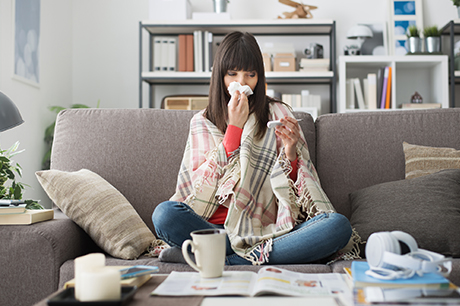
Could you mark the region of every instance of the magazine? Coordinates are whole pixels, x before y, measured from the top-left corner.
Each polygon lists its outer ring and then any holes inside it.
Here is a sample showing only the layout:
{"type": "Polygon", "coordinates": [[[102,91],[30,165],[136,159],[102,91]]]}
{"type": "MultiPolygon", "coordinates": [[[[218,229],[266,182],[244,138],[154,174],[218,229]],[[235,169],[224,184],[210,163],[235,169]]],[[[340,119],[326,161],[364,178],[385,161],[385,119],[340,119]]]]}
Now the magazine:
{"type": "Polygon", "coordinates": [[[259,270],[259,273],[248,271],[224,271],[223,276],[219,278],[206,279],[200,277],[199,273],[195,272],[172,272],[163,283],[158,286],[151,294],[153,295],[180,296],[202,295],[207,296],[233,295],[242,296],[278,295],[293,296],[340,296],[340,299],[352,300],[352,292],[344,278],[345,274],[335,273],[311,274],[294,272],[282,269],[272,266],[268,266],[259,270]]]}

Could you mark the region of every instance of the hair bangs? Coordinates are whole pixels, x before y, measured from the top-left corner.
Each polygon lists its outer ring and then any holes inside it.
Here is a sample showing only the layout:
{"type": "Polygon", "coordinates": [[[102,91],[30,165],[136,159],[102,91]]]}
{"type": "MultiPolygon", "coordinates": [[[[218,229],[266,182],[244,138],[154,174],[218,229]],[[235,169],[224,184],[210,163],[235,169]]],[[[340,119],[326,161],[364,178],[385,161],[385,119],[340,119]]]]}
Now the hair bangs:
{"type": "Polygon", "coordinates": [[[224,57],[223,70],[222,72],[225,73],[229,70],[234,70],[241,71],[239,70],[248,71],[259,71],[260,67],[257,67],[258,60],[257,53],[252,50],[250,46],[243,41],[239,40],[233,48],[229,49],[227,55],[224,57]]]}

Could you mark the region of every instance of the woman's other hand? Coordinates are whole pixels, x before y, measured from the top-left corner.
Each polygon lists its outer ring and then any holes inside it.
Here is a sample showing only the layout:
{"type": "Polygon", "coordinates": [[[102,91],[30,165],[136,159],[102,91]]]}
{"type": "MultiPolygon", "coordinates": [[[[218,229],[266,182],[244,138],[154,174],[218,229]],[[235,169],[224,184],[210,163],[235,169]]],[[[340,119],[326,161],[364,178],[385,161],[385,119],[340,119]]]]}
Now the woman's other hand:
{"type": "Polygon", "coordinates": [[[290,161],[294,161],[297,157],[297,151],[296,149],[297,143],[300,137],[300,128],[298,123],[296,119],[291,117],[286,116],[279,121],[284,125],[276,126],[275,131],[276,135],[282,139],[285,148],[285,152],[287,157],[290,161]]]}

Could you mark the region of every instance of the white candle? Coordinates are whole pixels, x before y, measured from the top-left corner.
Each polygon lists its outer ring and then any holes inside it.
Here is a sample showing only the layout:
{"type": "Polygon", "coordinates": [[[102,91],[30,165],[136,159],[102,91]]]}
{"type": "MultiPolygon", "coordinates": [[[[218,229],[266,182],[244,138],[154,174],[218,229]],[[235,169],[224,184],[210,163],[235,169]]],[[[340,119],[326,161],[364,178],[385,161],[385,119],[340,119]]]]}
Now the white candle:
{"type": "Polygon", "coordinates": [[[111,301],[120,300],[121,296],[120,271],[116,269],[108,267],[101,268],[95,268],[91,270],[86,270],[81,272],[80,277],[81,282],[80,283],[81,287],[79,292],[80,302],[97,301],[111,301]]]}
{"type": "Polygon", "coordinates": [[[90,270],[94,268],[100,268],[105,266],[105,255],[101,253],[94,253],[90,254],[76,258],[74,262],[75,280],[75,298],[80,301],[80,291],[82,286],[81,283],[81,278],[80,276],[82,272],[89,269],[90,270]]]}

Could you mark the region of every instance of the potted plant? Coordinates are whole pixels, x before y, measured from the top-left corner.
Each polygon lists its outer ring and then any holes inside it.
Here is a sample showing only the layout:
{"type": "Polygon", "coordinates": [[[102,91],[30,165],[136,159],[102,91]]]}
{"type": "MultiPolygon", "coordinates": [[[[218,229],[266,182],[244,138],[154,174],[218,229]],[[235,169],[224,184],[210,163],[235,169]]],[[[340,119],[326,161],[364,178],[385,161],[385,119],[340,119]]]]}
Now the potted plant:
{"type": "Polygon", "coordinates": [[[422,48],[422,41],[420,37],[420,32],[416,25],[412,25],[408,27],[406,35],[407,35],[408,49],[409,53],[420,53],[422,48]]]}
{"type": "MultiPolygon", "coordinates": [[[[19,146],[19,142],[17,142],[7,150],[0,150],[0,199],[17,200],[22,200],[23,191],[27,185],[16,181],[16,175],[22,176],[22,167],[10,158],[22,152],[17,150],[19,146]],[[10,183],[8,187],[7,183],[10,183]]],[[[27,204],[25,209],[44,209],[37,201],[31,200],[23,200],[27,204]]]]}
{"type": "Polygon", "coordinates": [[[452,0],[453,4],[453,5],[457,7],[458,16],[460,19],[460,0],[452,0]]]}
{"type": "Polygon", "coordinates": [[[439,53],[440,51],[440,40],[441,32],[436,25],[424,28],[423,32],[425,39],[425,51],[429,53],[439,53]]]}

